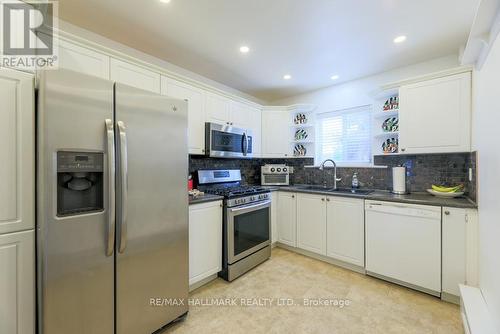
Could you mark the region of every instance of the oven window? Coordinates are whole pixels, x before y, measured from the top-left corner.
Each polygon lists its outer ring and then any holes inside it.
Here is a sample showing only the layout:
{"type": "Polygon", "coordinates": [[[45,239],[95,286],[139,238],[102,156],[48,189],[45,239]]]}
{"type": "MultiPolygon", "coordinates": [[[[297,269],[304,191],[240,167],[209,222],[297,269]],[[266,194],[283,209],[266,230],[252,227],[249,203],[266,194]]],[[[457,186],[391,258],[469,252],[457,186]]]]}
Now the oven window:
{"type": "Polygon", "coordinates": [[[248,250],[264,242],[269,240],[269,207],[235,216],[234,219],[234,255],[236,256],[247,250],[248,250]]]}

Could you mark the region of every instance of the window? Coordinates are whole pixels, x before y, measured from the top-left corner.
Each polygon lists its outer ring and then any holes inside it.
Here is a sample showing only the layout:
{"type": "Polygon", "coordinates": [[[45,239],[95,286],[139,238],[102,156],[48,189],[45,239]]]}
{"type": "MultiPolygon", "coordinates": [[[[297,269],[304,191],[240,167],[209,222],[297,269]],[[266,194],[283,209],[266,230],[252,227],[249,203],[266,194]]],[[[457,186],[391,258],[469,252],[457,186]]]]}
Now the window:
{"type": "Polygon", "coordinates": [[[339,166],[345,166],[370,165],[372,162],[371,119],[371,106],[362,106],[343,110],[319,114],[317,118],[317,147],[316,151],[315,164],[318,165],[326,159],[333,159],[339,166]]]}

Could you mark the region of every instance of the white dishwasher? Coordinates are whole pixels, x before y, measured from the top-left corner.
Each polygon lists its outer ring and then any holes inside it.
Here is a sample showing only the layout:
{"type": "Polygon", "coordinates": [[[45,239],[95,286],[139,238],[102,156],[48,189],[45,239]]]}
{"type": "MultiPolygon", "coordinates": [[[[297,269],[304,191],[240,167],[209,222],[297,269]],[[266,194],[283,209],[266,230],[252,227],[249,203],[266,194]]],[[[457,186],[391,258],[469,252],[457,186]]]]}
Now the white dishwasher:
{"type": "Polygon", "coordinates": [[[441,290],[441,207],[397,203],[367,200],[365,203],[366,225],[366,268],[367,274],[428,293],[433,295],[440,296],[441,290]]]}

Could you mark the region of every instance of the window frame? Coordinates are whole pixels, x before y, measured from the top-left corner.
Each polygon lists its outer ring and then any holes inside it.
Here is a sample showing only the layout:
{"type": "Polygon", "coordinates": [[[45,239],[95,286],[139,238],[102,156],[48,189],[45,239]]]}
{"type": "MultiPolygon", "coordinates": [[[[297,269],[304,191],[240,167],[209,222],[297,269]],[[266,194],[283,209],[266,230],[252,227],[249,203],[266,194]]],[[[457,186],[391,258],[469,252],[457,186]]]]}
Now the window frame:
{"type": "MultiPolygon", "coordinates": [[[[320,141],[321,133],[320,128],[322,120],[328,113],[333,115],[337,113],[342,114],[360,112],[365,110],[361,110],[357,111],[357,109],[365,109],[369,116],[368,133],[368,145],[370,153],[370,158],[369,162],[341,161],[339,162],[335,161],[338,167],[367,168],[374,167],[373,140],[373,104],[367,104],[346,108],[340,109],[321,112],[316,114],[315,121],[315,132],[316,136],[315,143],[314,166],[319,167],[323,161],[319,161],[320,157],[320,153],[322,148],[322,141],[320,141]]],[[[329,168],[329,165],[324,167],[329,168]]]]}

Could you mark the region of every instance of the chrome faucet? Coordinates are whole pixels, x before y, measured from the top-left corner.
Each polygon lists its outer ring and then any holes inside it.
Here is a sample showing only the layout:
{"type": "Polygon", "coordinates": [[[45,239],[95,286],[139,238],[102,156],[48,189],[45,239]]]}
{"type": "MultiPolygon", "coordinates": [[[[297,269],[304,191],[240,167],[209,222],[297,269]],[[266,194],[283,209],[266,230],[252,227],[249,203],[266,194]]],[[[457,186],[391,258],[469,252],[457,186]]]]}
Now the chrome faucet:
{"type": "MultiPolygon", "coordinates": [[[[340,179],[342,178],[337,178],[337,166],[335,162],[331,159],[326,159],[325,162],[324,160],[318,169],[324,171],[325,167],[325,165],[327,162],[331,162],[333,164],[334,170],[334,188],[336,191],[337,187],[337,182],[342,180],[340,179]]],[[[325,188],[327,187],[326,178],[325,176],[324,179],[323,185],[325,188]]]]}

